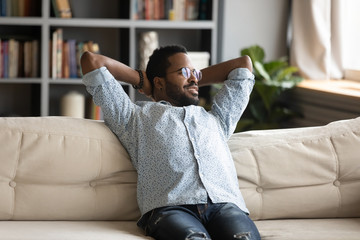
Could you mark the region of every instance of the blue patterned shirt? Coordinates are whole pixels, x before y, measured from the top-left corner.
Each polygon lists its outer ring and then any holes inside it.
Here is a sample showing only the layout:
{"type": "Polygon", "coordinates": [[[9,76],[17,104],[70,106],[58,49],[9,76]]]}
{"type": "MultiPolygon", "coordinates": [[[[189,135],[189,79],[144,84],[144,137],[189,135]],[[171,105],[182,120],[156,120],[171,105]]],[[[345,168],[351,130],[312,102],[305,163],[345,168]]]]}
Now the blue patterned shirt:
{"type": "Polygon", "coordinates": [[[128,152],[138,175],[137,196],[139,208],[142,214],[156,208],[174,205],[197,204],[206,203],[208,196],[214,203],[227,202],[234,203],[244,211],[248,212],[238,185],[236,170],[227,143],[235,128],[237,123],[247,104],[254,84],[254,76],[248,69],[244,68],[235,69],[231,71],[221,90],[217,94],[214,99],[212,109],[208,112],[199,106],[176,107],[165,101],[156,102],[144,101],[133,103],[120,85],[106,68],[102,67],[86,74],[83,79],[89,93],[93,96],[94,102],[102,108],[105,123],[116,135],[128,152]]]}

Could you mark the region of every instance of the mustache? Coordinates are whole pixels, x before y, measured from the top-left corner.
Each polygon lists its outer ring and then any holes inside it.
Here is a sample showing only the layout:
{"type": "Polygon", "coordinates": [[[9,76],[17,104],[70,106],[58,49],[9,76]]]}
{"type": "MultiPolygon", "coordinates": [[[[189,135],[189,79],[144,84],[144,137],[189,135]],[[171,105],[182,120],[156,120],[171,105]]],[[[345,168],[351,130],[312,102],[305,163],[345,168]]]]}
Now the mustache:
{"type": "Polygon", "coordinates": [[[194,82],[192,82],[188,84],[183,87],[186,88],[194,86],[198,86],[198,84],[194,82]]]}

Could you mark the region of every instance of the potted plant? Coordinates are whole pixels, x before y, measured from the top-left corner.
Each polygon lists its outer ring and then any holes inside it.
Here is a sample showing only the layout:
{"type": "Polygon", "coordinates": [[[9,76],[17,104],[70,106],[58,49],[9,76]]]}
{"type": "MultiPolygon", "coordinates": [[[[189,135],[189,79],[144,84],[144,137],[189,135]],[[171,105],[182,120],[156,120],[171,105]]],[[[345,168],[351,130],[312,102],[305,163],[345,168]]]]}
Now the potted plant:
{"type": "Polygon", "coordinates": [[[265,56],[264,49],[257,45],[255,45],[241,50],[241,55],[248,55],[252,60],[255,79],[255,83],[254,88],[250,96],[249,104],[237,126],[236,132],[248,130],[261,129],[272,129],[281,127],[282,124],[288,120],[296,116],[299,116],[299,112],[294,110],[291,102],[284,98],[284,93],[293,88],[304,79],[296,74],[299,70],[293,66],[289,66],[287,59],[284,57],[274,61],[264,62],[265,56]]]}

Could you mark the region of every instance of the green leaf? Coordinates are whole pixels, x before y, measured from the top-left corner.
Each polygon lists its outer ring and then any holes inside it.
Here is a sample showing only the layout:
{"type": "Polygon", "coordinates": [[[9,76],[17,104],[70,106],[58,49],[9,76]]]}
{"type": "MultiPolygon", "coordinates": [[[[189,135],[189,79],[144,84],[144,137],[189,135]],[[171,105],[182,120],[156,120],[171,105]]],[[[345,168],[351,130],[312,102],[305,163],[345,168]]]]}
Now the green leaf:
{"type": "Polygon", "coordinates": [[[257,61],[255,61],[254,63],[253,61],[254,67],[255,69],[260,76],[267,81],[270,81],[271,79],[269,75],[265,69],[263,64],[257,61]]]}
{"type": "Polygon", "coordinates": [[[277,75],[277,79],[278,81],[289,80],[293,73],[296,73],[298,70],[298,68],[291,66],[289,67],[287,67],[279,71],[279,73],[277,75]]]}
{"type": "Polygon", "coordinates": [[[273,103],[277,100],[278,89],[276,86],[268,85],[261,83],[256,83],[255,85],[255,89],[260,96],[267,112],[271,113],[273,103]]]}
{"type": "Polygon", "coordinates": [[[263,63],[265,56],[265,54],[264,49],[257,45],[255,45],[248,48],[242,49],[241,52],[241,56],[248,55],[251,59],[253,62],[257,61],[261,63],[263,63]]]}
{"type": "Polygon", "coordinates": [[[279,61],[272,61],[264,64],[264,65],[265,70],[270,74],[268,75],[273,76],[279,71],[283,68],[288,66],[288,63],[283,61],[277,60],[279,61]]]}

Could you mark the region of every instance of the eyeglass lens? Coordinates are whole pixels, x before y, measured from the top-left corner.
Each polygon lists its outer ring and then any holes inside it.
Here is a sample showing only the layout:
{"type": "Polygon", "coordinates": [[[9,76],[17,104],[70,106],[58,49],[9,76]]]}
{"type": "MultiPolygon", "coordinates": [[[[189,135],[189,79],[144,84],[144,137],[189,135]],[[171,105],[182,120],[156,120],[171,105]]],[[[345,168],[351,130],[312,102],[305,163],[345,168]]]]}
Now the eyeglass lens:
{"type": "MultiPolygon", "coordinates": [[[[183,68],[182,69],[182,73],[185,78],[188,79],[191,77],[191,72],[190,68],[186,67],[185,67],[183,68]]],[[[193,75],[195,76],[197,80],[201,80],[202,76],[202,75],[201,71],[200,71],[196,69],[195,69],[193,70],[192,71],[193,75]]]]}

